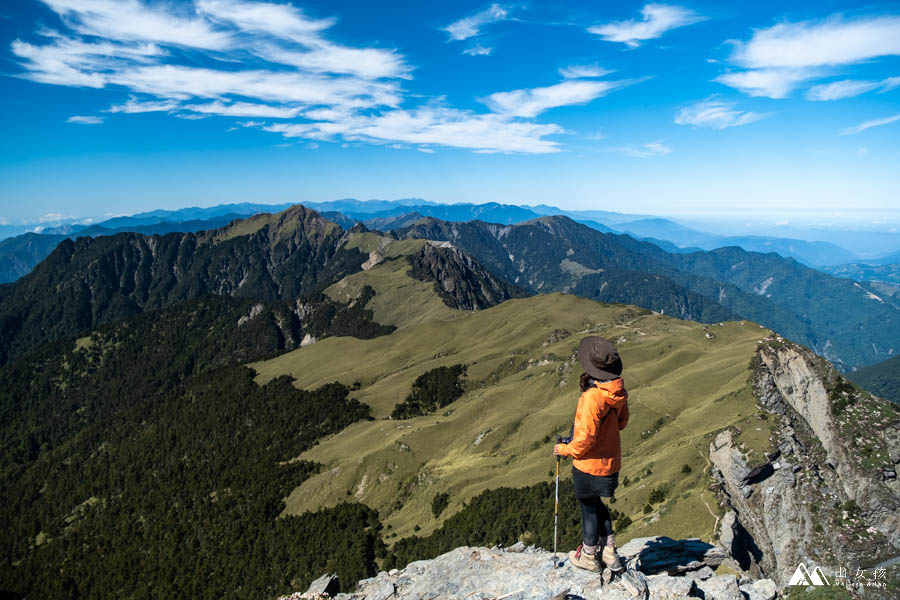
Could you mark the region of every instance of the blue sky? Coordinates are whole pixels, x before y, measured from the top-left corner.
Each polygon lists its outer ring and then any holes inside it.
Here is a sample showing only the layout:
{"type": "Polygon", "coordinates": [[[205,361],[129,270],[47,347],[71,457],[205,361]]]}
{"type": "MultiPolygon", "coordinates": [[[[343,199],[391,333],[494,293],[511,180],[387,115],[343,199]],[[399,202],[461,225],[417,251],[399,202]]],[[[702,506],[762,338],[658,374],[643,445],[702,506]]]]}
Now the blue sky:
{"type": "Polygon", "coordinates": [[[779,220],[900,220],[900,4],[835,2],[695,2],[670,4],[631,2],[257,2],[249,0],[144,1],[138,0],[20,0],[0,7],[0,125],[0,224],[33,221],[49,215],[96,218],[153,209],[247,201],[272,202],[418,197],[440,202],[546,203],[570,209],[599,209],[690,217],[769,217],[779,220]]]}

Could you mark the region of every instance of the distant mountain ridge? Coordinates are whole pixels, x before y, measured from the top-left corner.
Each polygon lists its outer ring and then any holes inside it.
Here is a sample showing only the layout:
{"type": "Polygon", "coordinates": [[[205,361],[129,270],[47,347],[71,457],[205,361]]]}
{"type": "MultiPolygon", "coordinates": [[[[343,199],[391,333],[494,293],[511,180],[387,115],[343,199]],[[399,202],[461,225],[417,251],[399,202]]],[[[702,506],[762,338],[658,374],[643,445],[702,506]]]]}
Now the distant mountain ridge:
{"type": "MultiPolygon", "coordinates": [[[[0,289],[0,364],[47,343],[106,323],[189,300],[211,296],[224,296],[270,302],[314,295],[347,276],[364,270],[373,256],[345,243],[357,232],[365,232],[364,226],[348,231],[300,204],[276,214],[260,213],[246,219],[232,221],[226,227],[197,233],[173,233],[161,236],[128,233],[92,238],[64,239],[46,260],[27,276],[0,289]]],[[[428,248],[407,258],[414,277],[435,283],[447,305],[466,310],[480,309],[523,294],[520,290],[493,276],[460,250],[452,248],[428,248]]]]}
{"type": "Polygon", "coordinates": [[[453,223],[427,219],[407,229],[396,231],[398,236],[450,241],[476,257],[483,265],[517,285],[534,292],[563,291],[603,301],[631,303],[685,319],[713,322],[739,317],[756,321],[812,348],[844,368],[871,363],[900,350],[900,310],[859,283],[832,277],[773,254],[758,254],[731,247],[685,254],[671,254],[651,243],[639,241],[627,235],[603,234],[564,217],[544,217],[510,227],[480,222],[453,223]]]}

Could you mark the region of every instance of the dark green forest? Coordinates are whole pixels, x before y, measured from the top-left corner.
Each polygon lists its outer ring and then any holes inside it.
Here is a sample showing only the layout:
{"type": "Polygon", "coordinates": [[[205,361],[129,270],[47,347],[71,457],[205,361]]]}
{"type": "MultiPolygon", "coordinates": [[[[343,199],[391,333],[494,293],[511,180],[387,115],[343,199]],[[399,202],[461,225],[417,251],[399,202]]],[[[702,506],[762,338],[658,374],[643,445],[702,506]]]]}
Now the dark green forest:
{"type": "Polygon", "coordinates": [[[420,375],[414,382],[410,393],[403,402],[396,405],[391,415],[393,419],[405,419],[428,414],[453,402],[463,395],[464,390],[461,378],[465,375],[466,367],[459,364],[447,367],[438,367],[420,375]]]}
{"type": "MultiPolygon", "coordinates": [[[[368,416],[368,407],[349,397],[349,388],[337,381],[312,391],[297,390],[286,377],[258,387],[251,371],[237,363],[263,358],[285,350],[282,305],[263,305],[227,298],[210,298],[155,312],[100,329],[88,337],[57,342],[36,354],[0,367],[0,488],[2,547],[0,558],[0,589],[39,598],[178,597],[217,598],[259,598],[293,590],[329,569],[351,583],[374,573],[376,556],[384,555],[377,513],[356,503],[298,517],[280,518],[283,497],[319,467],[308,462],[290,462],[318,439],[368,416]]],[[[308,301],[300,329],[323,336],[353,327],[356,335],[386,333],[393,329],[373,323],[364,301],[342,306],[320,298],[308,301]]]]}
{"type": "Polygon", "coordinates": [[[855,372],[848,375],[851,379],[869,392],[900,405],[900,355],[877,364],[862,368],[855,372]]]}

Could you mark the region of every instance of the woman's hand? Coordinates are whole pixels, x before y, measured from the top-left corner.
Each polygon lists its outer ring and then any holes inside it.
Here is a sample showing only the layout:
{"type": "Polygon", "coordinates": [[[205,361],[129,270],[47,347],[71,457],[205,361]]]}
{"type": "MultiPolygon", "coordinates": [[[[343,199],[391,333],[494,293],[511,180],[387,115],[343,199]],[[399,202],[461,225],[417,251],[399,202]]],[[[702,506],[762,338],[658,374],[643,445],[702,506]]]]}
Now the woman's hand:
{"type": "Polygon", "coordinates": [[[564,456],[564,454],[562,454],[561,450],[564,445],[562,444],[555,444],[553,450],[553,454],[559,456],[564,456]]]}

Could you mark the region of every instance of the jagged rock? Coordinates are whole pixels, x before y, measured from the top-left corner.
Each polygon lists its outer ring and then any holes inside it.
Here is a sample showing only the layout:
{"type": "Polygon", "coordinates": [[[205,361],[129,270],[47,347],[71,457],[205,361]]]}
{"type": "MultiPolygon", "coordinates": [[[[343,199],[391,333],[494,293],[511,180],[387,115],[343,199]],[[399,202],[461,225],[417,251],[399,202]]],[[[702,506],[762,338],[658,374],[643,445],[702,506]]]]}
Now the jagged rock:
{"type": "Polygon", "coordinates": [[[505,549],[506,552],[519,553],[524,552],[527,547],[525,543],[521,541],[519,541],[514,544],[510,546],[505,549]]]}
{"type": "Polygon", "coordinates": [[[740,591],[747,595],[747,600],[775,600],[777,593],[777,587],[774,581],[770,579],[762,579],[749,584],[740,585],[740,591]]]}
{"type": "Polygon", "coordinates": [[[775,470],[771,463],[765,463],[754,468],[746,475],[742,481],[743,484],[748,485],[759,483],[772,475],[775,470]]]}
{"type": "Polygon", "coordinates": [[[900,421],[887,404],[854,390],[834,391],[849,385],[828,363],[801,347],[786,342],[759,347],[751,381],[755,395],[764,410],[781,416],[782,427],[775,429],[769,459],[777,446],[778,458],[790,455],[790,462],[783,461],[779,470],[769,462],[754,470],[749,469],[733,428],[720,432],[709,446],[711,465],[722,475],[718,480],[724,505],[737,513],[733,528],[743,530],[743,544],[724,544],[743,570],[748,570],[757,578],[771,577],[777,585],[785,585],[799,562],[824,559],[837,564],[854,564],[888,559],[897,554],[900,542],[900,486],[884,470],[866,464],[859,444],[875,445],[884,455],[900,433],[900,421]],[[833,405],[835,394],[842,394],[852,408],[836,413],[833,405]],[[841,516],[841,505],[857,506],[855,517],[841,516]],[[761,490],[749,483],[764,477],[766,486],[761,490]]]}
{"type": "Polygon", "coordinates": [[[339,579],[337,575],[333,574],[324,574],[319,578],[312,582],[307,590],[306,594],[325,594],[333,596],[339,592],[339,579]]]}
{"type": "Polygon", "coordinates": [[[705,566],[700,569],[687,573],[687,576],[693,579],[705,580],[715,576],[715,571],[708,566],[705,566]]]}
{"type": "Polygon", "coordinates": [[[633,598],[640,600],[647,600],[649,592],[647,577],[641,572],[633,569],[628,569],[616,580],[609,585],[612,587],[618,587],[622,589],[633,598]]]}
{"type": "Polygon", "coordinates": [[[687,597],[693,595],[696,590],[694,580],[688,577],[674,577],[664,574],[662,575],[652,575],[647,578],[649,591],[649,596],[650,600],[675,600],[687,597]]]}
{"type": "Polygon", "coordinates": [[[381,571],[376,577],[359,582],[359,592],[363,594],[362,597],[366,600],[386,600],[394,595],[395,591],[395,585],[389,574],[381,571]]]}
{"type": "Polygon", "coordinates": [[[478,310],[488,308],[511,298],[518,298],[526,296],[525,292],[496,277],[479,264],[474,258],[450,244],[444,245],[426,244],[420,251],[407,257],[412,269],[407,273],[415,279],[427,282],[434,282],[434,290],[450,308],[466,310],[478,310]]]}
{"type": "Polygon", "coordinates": [[[728,574],[726,575],[721,575],[704,580],[698,580],[695,582],[699,590],[703,592],[703,597],[707,600],[744,600],[737,582],[737,578],[734,575],[728,574]]]}
{"type": "Polygon", "coordinates": [[[734,555],[735,529],[735,524],[737,519],[737,515],[735,511],[729,510],[721,519],[719,527],[719,543],[730,555],[734,555]]]}
{"type": "MultiPolygon", "coordinates": [[[[663,537],[654,537],[637,540],[622,547],[619,553],[644,567],[657,568],[664,566],[667,570],[693,569],[691,576],[660,573],[649,576],[639,569],[631,568],[615,576],[607,569],[599,573],[576,568],[565,558],[555,564],[550,552],[533,547],[513,546],[517,551],[505,551],[498,548],[461,547],[433,559],[412,562],[403,569],[380,573],[375,577],[358,582],[357,592],[335,596],[340,600],[383,600],[464,599],[545,600],[570,596],[590,600],[673,600],[697,591],[698,583],[720,578],[713,577],[711,567],[720,562],[724,554],[721,550],[696,539],[679,540],[663,537]],[[671,553],[670,560],[663,560],[662,553],[671,553]]],[[[725,580],[709,584],[709,590],[729,589],[725,580]]],[[[731,581],[737,591],[737,582],[732,575],[731,581]]],[[[734,600],[741,600],[740,591],[734,600]]]]}

